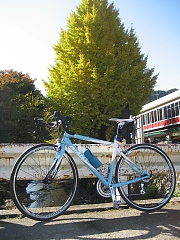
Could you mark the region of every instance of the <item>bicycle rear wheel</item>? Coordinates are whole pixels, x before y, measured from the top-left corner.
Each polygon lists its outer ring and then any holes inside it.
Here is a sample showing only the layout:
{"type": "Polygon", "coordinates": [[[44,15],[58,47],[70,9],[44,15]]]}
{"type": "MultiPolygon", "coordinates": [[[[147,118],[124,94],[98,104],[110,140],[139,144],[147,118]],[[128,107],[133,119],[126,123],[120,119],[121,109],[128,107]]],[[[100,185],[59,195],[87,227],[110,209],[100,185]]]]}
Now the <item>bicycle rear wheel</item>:
{"type": "Polygon", "coordinates": [[[20,211],[26,216],[32,219],[37,220],[43,221],[52,219],[58,216],[64,212],[70,205],[74,197],[77,187],[78,178],[78,174],[76,166],[71,156],[65,151],[61,162],[55,177],[54,177],[53,181],[46,182],[45,179],[53,162],[56,161],[58,149],[57,145],[49,144],[41,144],[33,147],[29,149],[24,153],[20,157],[17,161],[14,167],[11,175],[10,184],[11,194],[15,204],[20,211]]]}
{"type": "MultiPolygon", "coordinates": [[[[122,198],[132,207],[142,211],[153,211],[159,209],[168,203],[174,191],[175,187],[176,180],[175,171],[172,163],[168,156],[160,149],[153,145],[145,144],[138,144],[131,147],[125,151],[126,156],[144,170],[149,173],[151,173],[151,178],[143,180],[120,187],[118,189],[122,198]]],[[[118,162],[116,168],[115,174],[116,182],[121,182],[134,179],[140,176],[131,167],[122,156],[118,162]]]]}

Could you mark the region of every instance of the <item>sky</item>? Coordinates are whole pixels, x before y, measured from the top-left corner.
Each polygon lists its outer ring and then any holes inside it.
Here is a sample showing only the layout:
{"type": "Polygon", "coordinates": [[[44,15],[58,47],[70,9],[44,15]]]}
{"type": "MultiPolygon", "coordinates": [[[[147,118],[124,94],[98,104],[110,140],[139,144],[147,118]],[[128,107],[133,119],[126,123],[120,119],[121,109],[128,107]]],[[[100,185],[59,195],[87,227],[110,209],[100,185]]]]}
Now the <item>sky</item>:
{"type": "MultiPolygon", "coordinates": [[[[41,79],[48,81],[49,76],[48,70],[53,63],[56,56],[52,46],[57,43],[59,38],[60,28],[67,29],[67,21],[72,11],[76,11],[76,7],[80,4],[81,0],[0,0],[0,70],[6,70],[11,69],[25,74],[28,73],[32,79],[36,79],[35,83],[37,88],[44,93],[44,89],[41,79]]],[[[148,56],[148,68],[155,68],[155,74],[159,74],[155,90],[168,90],[174,88],[180,89],[180,0],[109,0],[108,3],[114,3],[115,10],[119,10],[119,17],[124,24],[126,29],[133,27],[140,44],[142,53],[148,56]]]]}

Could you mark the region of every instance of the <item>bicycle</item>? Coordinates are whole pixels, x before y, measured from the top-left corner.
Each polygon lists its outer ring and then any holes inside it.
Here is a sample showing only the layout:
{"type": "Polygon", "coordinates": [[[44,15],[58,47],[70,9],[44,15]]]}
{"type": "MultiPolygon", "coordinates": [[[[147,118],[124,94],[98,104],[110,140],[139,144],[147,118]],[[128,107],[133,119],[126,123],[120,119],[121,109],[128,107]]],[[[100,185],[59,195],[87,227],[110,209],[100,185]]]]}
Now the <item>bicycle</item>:
{"type": "Polygon", "coordinates": [[[115,208],[119,208],[120,202],[117,197],[117,188],[121,197],[129,206],[142,211],[150,212],[159,209],[169,202],[172,196],[175,188],[176,178],[174,166],[166,153],[156,146],[148,144],[136,144],[127,149],[124,148],[121,142],[121,135],[123,127],[128,123],[134,121],[134,119],[122,119],[112,118],[109,120],[117,122],[117,131],[114,139],[114,143],[76,134],[70,131],[72,117],[67,117],[60,114],[57,110],[53,115],[56,119],[50,122],[46,122],[42,119],[36,118],[35,121],[41,126],[49,125],[54,129],[62,125],[64,133],[62,139],[55,144],[44,143],[33,146],[22,154],[14,165],[11,175],[10,182],[11,195],[17,208],[26,216],[32,219],[43,221],[50,220],[59,216],[71,205],[77,189],[78,181],[78,171],[74,160],[67,150],[67,148],[71,149],[91,171],[97,179],[97,192],[104,197],[111,197],[115,208]],[[80,151],[70,139],[76,139],[99,144],[111,146],[113,149],[111,162],[106,167],[87,149],[80,151]]]}

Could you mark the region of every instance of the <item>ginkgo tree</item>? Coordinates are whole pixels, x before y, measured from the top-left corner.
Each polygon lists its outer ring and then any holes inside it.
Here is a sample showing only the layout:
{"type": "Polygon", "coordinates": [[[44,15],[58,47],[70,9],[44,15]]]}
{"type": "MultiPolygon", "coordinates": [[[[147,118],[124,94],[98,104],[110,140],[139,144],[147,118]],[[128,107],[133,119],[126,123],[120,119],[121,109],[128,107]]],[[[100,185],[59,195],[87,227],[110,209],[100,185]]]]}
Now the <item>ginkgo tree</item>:
{"type": "Polygon", "coordinates": [[[47,94],[52,103],[53,107],[59,110],[64,114],[73,117],[73,130],[83,134],[86,134],[103,139],[109,139],[111,135],[112,125],[108,118],[119,117],[125,104],[129,104],[131,115],[137,114],[147,99],[152,93],[158,76],[154,74],[154,68],[147,67],[147,56],[141,52],[141,48],[133,28],[126,29],[119,16],[119,12],[115,9],[114,4],[108,4],[108,0],[82,0],[79,6],[76,7],[76,11],[71,13],[68,19],[66,30],[61,29],[58,41],[54,46],[56,57],[54,63],[50,68],[50,77],[49,82],[45,84],[47,89],[47,94]]]}

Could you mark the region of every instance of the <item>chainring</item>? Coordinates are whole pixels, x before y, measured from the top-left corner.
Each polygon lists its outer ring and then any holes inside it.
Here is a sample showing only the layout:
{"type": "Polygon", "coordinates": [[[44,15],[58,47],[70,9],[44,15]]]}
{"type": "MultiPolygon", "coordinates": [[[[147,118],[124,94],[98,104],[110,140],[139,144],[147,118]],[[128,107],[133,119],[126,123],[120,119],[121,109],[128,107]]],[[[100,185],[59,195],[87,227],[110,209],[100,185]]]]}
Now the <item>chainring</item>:
{"type": "Polygon", "coordinates": [[[96,185],[97,191],[101,196],[106,198],[111,197],[111,193],[109,188],[104,185],[101,180],[98,180],[96,185]]]}

